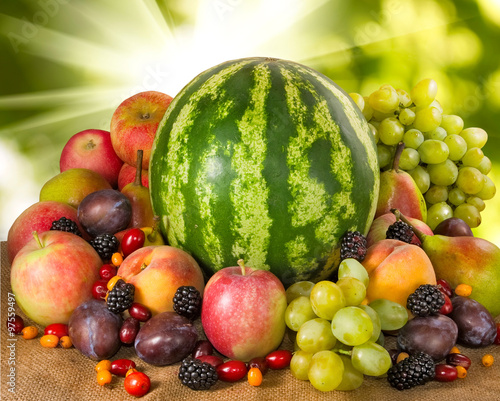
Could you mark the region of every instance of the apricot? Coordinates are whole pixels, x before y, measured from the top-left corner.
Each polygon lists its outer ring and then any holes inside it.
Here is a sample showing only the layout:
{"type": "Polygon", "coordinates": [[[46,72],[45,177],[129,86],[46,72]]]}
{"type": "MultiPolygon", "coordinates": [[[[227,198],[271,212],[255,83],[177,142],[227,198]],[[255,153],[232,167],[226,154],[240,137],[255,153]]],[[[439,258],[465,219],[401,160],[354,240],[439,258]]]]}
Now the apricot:
{"type": "Polygon", "coordinates": [[[410,244],[397,240],[385,239],[377,242],[368,248],[366,256],[362,263],[369,275],[369,284],[367,288],[366,298],[368,302],[383,298],[396,302],[406,307],[406,303],[408,296],[416,290],[421,284],[436,284],[436,278],[433,266],[430,260],[424,251],[418,246],[410,244]]]}

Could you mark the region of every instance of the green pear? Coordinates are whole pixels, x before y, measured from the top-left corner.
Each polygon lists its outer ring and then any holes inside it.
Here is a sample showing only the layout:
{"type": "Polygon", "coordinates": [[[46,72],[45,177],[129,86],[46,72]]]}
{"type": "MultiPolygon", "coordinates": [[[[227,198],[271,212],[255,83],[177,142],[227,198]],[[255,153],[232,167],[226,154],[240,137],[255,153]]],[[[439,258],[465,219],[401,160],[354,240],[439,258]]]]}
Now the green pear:
{"type": "Polygon", "coordinates": [[[130,228],[152,227],[154,223],[153,219],[154,215],[151,203],[149,189],[142,185],[142,170],[143,150],[137,150],[136,171],[135,180],[122,188],[121,192],[128,198],[131,203],[132,209],[132,217],[129,226],[130,228]]]}
{"type": "MultiPolygon", "coordinates": [[[[462,283],[470,285],[473,289],[470,297],[480,303],[495,317],[500,315],[500,248],[494,244],[484,239],[470,236],[452,237],[441,235],[426,235],[411,224],[404,216],[400,215],[400,219],[411,225],[415,233],[420,240],[423,248],[433,265],[437,278],[446,280],[453,288],[462,283]]],[[[398,216],[399,212],[395,209],[394,213],[398,216]]]]}
{"type": "Polygon", "coordinates": [[[73,168],[60,173],[52,178],[43,185],[40,194],[40,201],[56,201],[68,204],[77,209],[82,200],[89,194],[96,191],[104,189],[111,189],[111,186],[107,180],[98,173],[88,169],[80,168],[73,168]]]}
{"type": "Polygon", "coordinates": [[[393,209],[398,209],[406,216],[420,220],[425,223],[427,218],[427,209],[425,200],[417,185],[411,176],[403,170],[399,170],[399,163],[401,154],[404,148],[404,143],[400,142],[397,147],[393,163],[392,169],[384,171],[380,175],[380,185],[379,194],[375,218],[390,212],[393,209]]]}

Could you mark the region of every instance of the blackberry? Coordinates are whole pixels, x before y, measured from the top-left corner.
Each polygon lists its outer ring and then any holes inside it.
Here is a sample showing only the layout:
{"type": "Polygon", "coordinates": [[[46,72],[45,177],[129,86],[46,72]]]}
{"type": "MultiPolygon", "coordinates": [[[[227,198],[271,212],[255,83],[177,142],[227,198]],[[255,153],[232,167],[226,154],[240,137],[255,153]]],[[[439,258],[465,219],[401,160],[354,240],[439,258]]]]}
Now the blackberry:
{"type": "Polygon", "coordinates": [[[419,286],[412,294],[410,294],[407,299],[407,308],[415,315],[423,317],[438,313],[445,302],[444,296],[436,285],[427,284],[419,286]]]}
{"type": "Polygon", "coordinates": [[[135,288],[133,284],[127,283],[123,280],[119,279],[115,284],[108,294],[106,299],[107,307],[110,311],[117,314],[122,312],[128,309],[132,305],[134,298],[135,288]]]}
{"type": "Polygon", "coordinates": [[[389,226],[386,232],[386,239],[394,239],[402,241],[402,242],[411,243],[414,235],[414,232],[411,226],[401,220],[399,220],[389,226]]]}
{"type": "Polygon", "coordinates": [[[185,385],[194,390],[207,390],[218,381],[218,376],[215,367],[208,363],[189,356],[181,362],[178,376],[184,386],[185,385]]]}
{"type": "Polygon", "coordinates": [[[119,242],[117,238],[113,235],[107,234],[102,234],[97,236],[92,240],[90,241],[90,245],[95,249],[103,261],[109,261],[114,253],[118,250],[119,246],[119,242]]]}
{"type": "Polygon", "coordinates": [[[65,217],[62,217],[58,220],[53,221],[50,230],[54,230],[72,233],[81,237],[82,235],[76,223],[72,220],[65,217]]]}
{"type": "Polygon", "coordinates": [[[359,261],[359,262],[363,261],[366,255],[367,247],[367,242],[365,237],[358,231],[347,231],[343,237],[341,241],[340,257],[342,261],[343,260],[349,258],[353,258],[359,261]]]}
{"type": "Polygon", "coordinates": [[[177,290],[174,296],[173,301],[173,305],[174,311],[180,315],[192,320],[199,316],[202,302],[202,298],[200,292],[193,286],[180,286],[177,290]]]}
{"type": "Polygon", "coordinates": [[[410,356],[390,368],[387,374],[387,378],[390,385],[398,390],[404,390],[412,388],[418,385],[422,385],[434,378],[435,372],[435,366],[432,357],[424,353],[419,353],[410,356]]]}

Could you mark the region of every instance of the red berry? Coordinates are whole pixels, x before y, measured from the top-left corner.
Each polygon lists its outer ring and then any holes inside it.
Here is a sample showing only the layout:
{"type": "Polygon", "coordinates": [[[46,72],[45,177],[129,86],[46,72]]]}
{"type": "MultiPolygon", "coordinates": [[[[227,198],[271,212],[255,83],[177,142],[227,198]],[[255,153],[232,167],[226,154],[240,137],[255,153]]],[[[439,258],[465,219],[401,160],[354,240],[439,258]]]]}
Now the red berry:
{"type": "Polygon", "coordinates": [[[125,258],[136,250],[140,248],[144,245],[145,241],[145,233],[141,229],[137,228],[132,228],[125,233],[121,242],[121,247],[124,258],[125,258]]]}
{"type": "Polygon", "coordinates": [[[55,323],[47,326],[44,331],[44,335],[56,335],[59,339],[64,336],[68,336],[68,326],[65,324],[59,323],[55,323]]]}
{"type": "Polygon", "coordinates": [[[444,299],[445,297],[445,302],[441,308],[439,312],[440,313],[444,315],[447,315],[452,312],[453,308],[453,306],[450,298],[444,293],[443,292],[444,299]]]}
{"type": "Polygon", "coordinates": [[[101,279],[108,281],[117,274],[117,270],[116,266],[109,264],[105,264],[100,268],[99,273],[101,279]]]}
{"type": "Polygon", "coordinates": [[[133,372],[126,377],[124,383],[125,390],[131,395],[138,397],[142,397],[143,395],[147,394],[150,388],[151,384],[150,379],[147,375],[142,372],[133,372]]]}
{"type": "Polygon", "coordinates": [[[437,381],[444,382],[449,382],[453,381],[458,378],[458,373],[456,367],[452,365],[446,364],[437,364],[435,367],[435,378],[433,378],[437,381]]]}
{"type": "Polygon", "coordinates": [[[219,365],[223,364],[223,359],[215,355],[202,355],[195,358],[201,360],[202,362],[206,362],[210,364],[215,367],[219,366],[219,365]]]}
{"type": "Polygon", "coordinates": [[[223,381],[230,382],[235,382],[245,377],[247,373],[247,368],[245,363],[241,361],[237,360],[230,360],[216,367],[218,378],[223,381]]]}
{"type": "Polygon", "coordinates": [[[247,363],[247,369],[249,370],[252,368],[258,368],[262,374],[262,376],[266,374],[269,368],[269,366],[266,360],[266,358],[262,357],[256,357],[252,359],[247,363]]]}
{"type": "Polygon", "coordinates": [[[496,323],[497,334],[495,339],[494,342],[495,344],[500,345],[500,323],[496,323]]]}
{"type": "Polygon", "coordinates": [[[140,321],[133,317],[129,317],[124,320],[121,326],[119,334],[121,342],[125,344],[133,344],[138,333],[140,328],[140,321]]]}
{"type": "Polygon", "coordinates": [[[94,298],[100,300],[104,300],[105,297],[107,292],[107,284],[108,280],[100,279],[93,284],[92,290],[92,294],[94,298]]]}
{"type": "Polygon", "coordinates": [[[7,327],[8,331],[14,334],[21,334],[22,331],[25,326],[24,327],[24,322],[22,318],[18,315],[17,314],[13,315],[13,316],[9,314],[9,316],[7,319],[7,327]]]}
{"type": "Polygon", "coordinates": [[[437,280],[436,284],[439,290],[444,294],[451,298],[453,294],[453,291],[450,285],[447,281],[443,279],[438,279],[440,280],[437,280]]]}
{"type": "Polygon", "coordinates": [[[457,366],[461,366],[465,368],[465,369],[469,369],[471,362],[470,358],[469,358],[465,355],[458,353],[451,353],[447,355],[446,359],[446,363],[450,365],[457,366]]]}
{"type": "Polygon", "coordinates": [[[127,359],[120,359],[113,361],[111,364],[110,372],[115,375],[125,377],[126,374],[128,370],[136,367],[136,365],[134,361],[127,359]]]}
{"type": "Polygon", "coordinates": [[[278,350],[272,352],[266,356],[266,360],[270,369],[281,369],[285,368],[289,366],[293,355],[290,351],[286,350],[278,350]]]}
{"type": "Polygon", "coordinates": [[[213,353],[213,347],[211,343],[207,340],[201,340],[197,341],[194,348],[192,352],[192,357],[194,358],[198,358],[199,356],[206,355],[212,355],[213,353]]]}
{"type": "Polygon", "coordinates": [[[130,315],[130,316],[135,318],[136,319],[141,322],[145,322],[151,318],[152,314],[150,310],[145,306],[139,303],[135,302],[134,301],[128,310],[130,315]]]}

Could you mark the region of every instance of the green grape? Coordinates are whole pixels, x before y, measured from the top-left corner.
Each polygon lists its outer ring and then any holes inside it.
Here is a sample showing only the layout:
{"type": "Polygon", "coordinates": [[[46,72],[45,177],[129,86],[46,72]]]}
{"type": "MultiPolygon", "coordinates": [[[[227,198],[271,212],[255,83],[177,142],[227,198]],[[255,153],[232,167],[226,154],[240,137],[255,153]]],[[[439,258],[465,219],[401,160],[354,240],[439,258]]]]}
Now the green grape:
{"type": "Polygon", "coordinates": [[[377,146],[377,154],[380,168],[384,168],[390,165],[391,164],[392,156],[392,149],[386,145],[382,144],[383,143],[378,143],[377,146]]]}
{"type": "Polygon", "coordinates": [[[371,119],[369,122],[369,124],[373,125],[378,131],[379,124],[380,126],[380,121],[378,121],[371,119]]]}
{"type": "Polygon", "coordinates": [[[423,141],[419,148],[417,149],[420,155],[420,159],[423,163],[430,164],[436,164],[444,162],[448,158],[449,152],[448,146],[442,141],[430,139],[423,141]]]}
{"type": "Polygon", "coordinates": [[[339,355],[343,363],[344,370],[341,383],[337,386],[335,390],[342,391],[351,391],[356,389],[360,387],[364,381],[364,377],[363,373],[354,368],[352,364],[351,360],[348,356],[344,355],[339,355]]]}
{"type": "Polygon", "coordinates": [[[492,167],[492,163],[490,159],[485,155],[482,159],[478,166],[476,167],[482,174],[486,175],[491,171],[492,167]]]}
{"type": "Polygon", "coordinates": [[[345,277],[339,279],[336,284],[340,287],[344,296],[346,301],[346,305],[358,305],[365,299],[366,295],[366,286],[361,281],[356,278],[350,277],[345,277]]]}
{"type": "Polygon", "coordinates": [[[404,108],[399,114],[398,118],[402,125],[409,125],[413,123],[415,118],[415,112],[409,108],[404,108]]]}
{"type": "Polygon", "coordinates": [[[380,345],[383,346],[384,346],[385,342],[385,337],[384,332],[381,331],[379,336],[375,342],[380,345]]]}
{"type": "Polygon", "coordinates": [[[480,148],[474,147],[468,149],[462,158],[461,161],[464,166],[474,167],[477,168],[480,164],[481,162],[484,157],[484,153],[483,152],[480,148]]]}
{"type": "Polygon", "coordinates": [[[395,89],[389,86],[384,86],[370,94],[368,101],[373,110],[382,113],[391,113],[395,111],[399,106],[399,98],[398,94],[395,89]]]}
{"type": "Polygon", "coordinates": [[[480,212],[482,212],[485,208],[485,201],[480,198],[476,196],[470,196],[466,199],[466,203],[467,203],[474,206],[480,212]]]}
{"type": "Polygon", "coordinates": [[[467,143],[460,135],[452,134],[444,138],[443,142],[448,146],[449,152],[448,158],[453,161],[459,161],[463,157],[467,150],[467,143]]]}
{"type": "Polygon", "coordinates": [[[410,148],[417,149],[421,145],[424,140],[424,136],[421,131],[420,131],[416,129],[408,129],[410,130],[406,131],[403,137],[403,141],[405,144],[405,148],[410,148]]]}
{"type": "Polygon", "coordinates": [[[484,129],[478,128],[472,127],[474,128],[468,128],[461,131],[460,134],[465,140],[469,149],[475,147],[481,148],[487,143],[488,135],[484,129]]]}
{"type": "Polygon", "coordinates": [[[317,318],[317,316],[313,311],[309,297],[305,296],[300,296],[294,299],[293,299],[287,307],[285,313],[285,322],[288,328],[295,331],[298,331],[302,324],[312,319],[317,318]]]}
{"type": "Polygon", "coordinates": [[[399,167],[403,170],[408,171],[413,169],[419,164],[420,160],[420,156],[417,150],[412,148],[404,148],[401,154],[400,158],[399,167]]]}
{"type": "Polygon", "coordinates": [[[361,111],[364,109],[365,103],[363,96],[357,93],[349,93],[349,95],[354,101],[358,107],[361,111]]]}
{"type": "Polygon", "coordinates": [[[396,89],[399,99],[399,104],[403,107],[407,108],[411,106],[412,102],[412,100],[410,94],[404,90],[400,89],[396,89]]]}
{"type": "Polygon", "coordinates": [[[402,124],[394,117],[390,117],[382,120],[378,128],[379,136],[381,142],[387,145],[397,145],[403,138],[404,132],[404,128],[402,124]]]}
{"type": "MultiPolygon", "coordinates": [[[[429,106],[429,107],[433,107],[437,109],[441,114],[442,116],[443,112],[443,108],[439,101],[436,98],[429,106]]],[[[420,109],[424,107],[422,107],[417,107],[417,109],[420,109]]]]}
{"type": "Polygon", "coordinates": [[[464,192],[458,188],[454,187],[449,191],[448,196],[448,201],[455,206],[457,206],[465,202],[466,196],[464,192]]]}
{"type": "Polygon", "coordinates": [[[445,202],[440,202],[435,204],[428,208],[427,213],[427,218],[426,223],[433,231],[439,223],[453,216],[453,209],[445,202]]]}
{"type": "Polygon", "coordinates": [[[365,268],[360,262],[353,258],[348,258],[343,260],[342,260],[338,268],[338,278],[342,279],[346,277],[352,277],[357,279],[363,283],[366,288],[369,282],[369,276],[365,268]]]}
{"type": "Polygon", "coordinates": [[[373,124],[369,123],[368,124],[368,125],[370,129],[372,134],[376,144],[377,143],[379,142],[379,135],[378,130],[373,124]]]}
{"type": "Polygon", "coordinates": [[[289,286],[286,290],[286,298],[288,304],[294,299],[300,296],[309,296],[311,291],[315,284],[310,281],[299,281],[289,286]]]}
{"type": "Polygon", "coordinates": [[[369,97],[365,96],[364,98],[363,96],[364,102],[364,107],[362,111],[362,112],[367,121],[369,121],[372,119],[373,113],[373,108],[370,106],[369,101],[369,97]]]}
{"type": "Polygon", "coordinates": [[[441,186],[447,186],[451,185],[456,181],[458,174],[458,168],[454,162],[447,158],[444,162],[436,164],[429,164],[427,167],[427,171],[429,175],[431,183],[441,186]]]}
{"type": "Polygon", "coordinates": [[[331,391],[337,388],[342,381],[344,369],[343,362],[339,355],[329,350],[325,350],[316,353],[312,356],[309,368],[308,375],[309,380],[313,387],[321,391],[331,391]]]}
{"type": "Polygon", "coordinates": [[[481,218],[480,213],[476,207],[471,204],[466,203],[462,203],[462,204],[456,207],[453,213],[453,217],[460,218],[468,224],[470,228],[476,228],[481,222],[481,218]]]}
{"type": "Polygon", "coordinates": [[[405,307],[393,301],[386,299],[382,298],[370,302],[369,306],[377,313],[380,319],[381,325],[381,330],[397,330],[404,326],[408,320],[408,313],[405,307]]]}
{"type": "Polygon", "coordinates": [[[412,100],[414,104],[418,107],[427,106],[431,104],[434,100],[436,96],[437,92],[437,83],[432,79],[424,79],[419,82],[411,89],[410,94],[412,100]]]}
{"type": "Polygon", "coordinates": [[[313,353],[299,350],[294,353],[290,362],[290,368],[292,375],[296,378],[300,380],[308,380],[308,373],[311,360],[313,356],[313,353]]]}
{"type": "Polygon", "coordinates": [[[418,166],[412,170],[408,171],[408,172],[412,177],[417,185],[422,194],[426,194],[424,193],[429,189],[430,185],[430,178],[426,168],[420,165],[418,166]]]}
{"type": "Polygon", "coordinates": [[[448,198],[448,188],[445,186],[436,185],[432,185],[429,189],[425,194],[424,197],[426,201],[430,204],[435,204],[441,202],[446,202],[448,198]]]}
{"type": "Polygon", "coordinates": [[[374,309],[367,305],[358,305],[357,307],[361,309],[367,313],[370,317],[372,321],[373,327],[373,331],[372,335],[369,340],[369,341],[376,342],[380,335],[381,331],[381,323],[380,318],[377,313],[374,309]]]}
{"type": "Polygon", "coordinates": [[[440,125],[442,118],[442,114],[437,108],[433,107],[426,107],[416,112],[415,119],[413,124],[414,128],[418,129],[423,132],[434,130],[436,128],[440,125]]]}
{"type": "Polygon", "coordinates": [[[391,113],[382,113],[374,109],[372,119],[371,121],[376,121],[380,123],[381,122],[385,119],[388,118],[395,118],[395,116],[393,112],[391,113]]]}
{"type": "Polygon", "coordinates": [[[459,168],[459,170],[456,182],[456,186],[460,189],[467,194],[477,194],[482,189],[484,185],[484,181],[483,174],[477,169],[473,167],[466,167],[459,168]]]}
{"type": "Polygon", "coordinates": [[[445,129],[449,136],[450,135],[454,135],[459,134],[462,130],[464,126],[464,122],[462,118],[456,115],[442,115],[441,127],[445,129]]]}
{"type": "Polygon", "coordinates": [[[331,320],[337,311],[345,306],[346,302],[342,290],[335,283],[325,280],[317,283],[313,288],[310,294],[310,298],[313,310],[317,316],[321,318],[331,320]]]}
{"type": "Polygon", "coordinates": [[[496,187],[492,180],[487,176],[483,174],[483,186],[481,190],[475,194],[475,195],[483,200],[488,200],[493,198],[496,192],[496,187]]]}
{"type": "Polygon", "coordinates": [[[301,350],[314,353],[319,351],[333,348],[335,346],[336,340],[333,334],[328,320],[320,318],[316,318],[303,323],[297,333],[296,340],[297,344],[301,350]]]}
{"type": "Polygon", "coordinates": [[[363,344],[371,338],[373,331],[373,324],[369,315],[363,310],[355,306],[347,306],[336,312],[331,322],[331,329],[335,338],[345,344],[352,346],[363,344]]]}
{"type": "Polygon", "coordinates": [[[447,133],[443,128],[439,127],[438,127],[433,130],[424,133],[424,139],[433,139],[442,141],[446,138],[447,134],[447,133]]]}
{"type": "MultiPolygon", "coordinates": [[[[286,327],[286,333],[291,342],[295,344],[296,346],[296,338],[297,332],[286,327]]],[[[297,348],[298,350],[298,347],[297,348]]]]}
{"type": "Polygon", "coordinates": [[[388,371],[392,364],[390,355],[384,347],[374,342],[366,342],[366,343],[353,347],[351,357],[351,361],[354,368],[366,375],[371,376],[379,376],[383,375],[388,371]]]}

